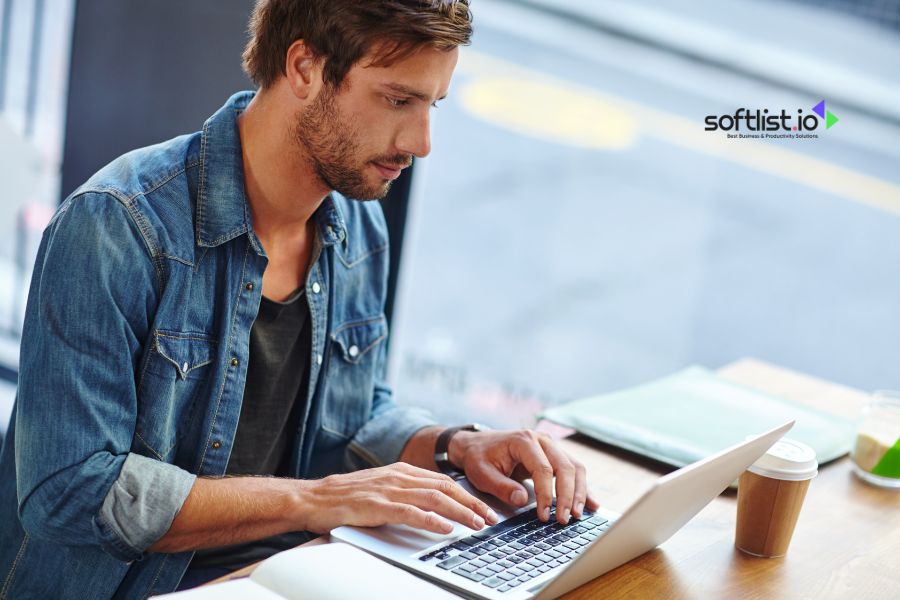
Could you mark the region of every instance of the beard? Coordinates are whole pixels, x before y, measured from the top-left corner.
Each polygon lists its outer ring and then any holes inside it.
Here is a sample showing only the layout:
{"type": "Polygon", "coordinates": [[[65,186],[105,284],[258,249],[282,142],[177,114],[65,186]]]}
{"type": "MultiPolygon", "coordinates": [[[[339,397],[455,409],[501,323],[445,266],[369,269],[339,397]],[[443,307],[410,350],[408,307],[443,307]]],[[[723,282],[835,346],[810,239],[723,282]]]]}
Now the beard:
{"type": "Polygon", "coordinates": [[[311,105],[298,116],[294,127],[293,136],[306,155],[307,160],[317,177],[329,188],[350,199],[372,200],[385,198],[390,188],[392,181],[383,179],[378,182],[367,181],[366,170],[373,161],[387,165],[409,165],[412,158],[408,155],[383,155],[365,159],[360,158],[360,149],[355,140],[359,139],[359,130],[352,122],[341,114],[336,103],[336,89],[326,84],[311,105]]]}

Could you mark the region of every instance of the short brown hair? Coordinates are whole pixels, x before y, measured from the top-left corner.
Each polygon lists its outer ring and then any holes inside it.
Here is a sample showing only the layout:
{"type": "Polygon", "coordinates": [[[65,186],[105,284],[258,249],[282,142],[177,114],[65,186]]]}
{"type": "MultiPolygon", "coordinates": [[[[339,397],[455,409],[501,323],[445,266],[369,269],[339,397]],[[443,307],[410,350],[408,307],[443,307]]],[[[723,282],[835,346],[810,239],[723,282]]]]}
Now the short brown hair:
{"type": "Polygon", "coordinates": [[[324,80],[338,88],[350,68],[378,44],[382,45],[375,66],[384,66],[401,59],[426,46],[446,51],[469,43],[472,33],[472,18],[468,0],[257,0],[249,24],[250,37],[243,54],[243,68],[254,83],[265,89],[285,74],[286,51],[297,39],[302,39],[318,58],[324,60],[324,80]]]}

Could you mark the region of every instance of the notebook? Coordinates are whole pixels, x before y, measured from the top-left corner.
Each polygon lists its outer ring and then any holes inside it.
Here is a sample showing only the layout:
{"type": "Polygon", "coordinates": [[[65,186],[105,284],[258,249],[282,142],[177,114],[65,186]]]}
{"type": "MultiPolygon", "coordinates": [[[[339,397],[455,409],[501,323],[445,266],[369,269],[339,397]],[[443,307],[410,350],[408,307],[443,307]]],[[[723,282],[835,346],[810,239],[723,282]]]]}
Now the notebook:
{"type": "Polygon", "coordinates": [[[855,422],[728,381],[705,367],[692,366],[667,377],[620,391],[575,401],[547,409],[540,416],[601,441],[677,467],[692,463],[731,445],[735,440],[775,426],[788,420],[797,421],[789,436],[810,446],[815,450],[820,464],[836,459],[850,451],[855,433],[855,422]]]}

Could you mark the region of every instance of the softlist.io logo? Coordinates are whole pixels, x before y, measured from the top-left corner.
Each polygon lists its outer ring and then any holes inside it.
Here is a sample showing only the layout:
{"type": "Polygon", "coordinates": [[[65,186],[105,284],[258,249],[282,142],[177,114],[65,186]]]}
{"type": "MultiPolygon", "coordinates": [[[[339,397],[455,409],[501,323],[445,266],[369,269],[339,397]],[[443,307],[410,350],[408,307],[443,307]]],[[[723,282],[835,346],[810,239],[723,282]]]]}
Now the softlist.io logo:
{"type": "Polygon", "coordinates": [[[824,98],[812,108],[812,113],[804,113],[803,109],[797,109],[796,116],[789,114],[786,109],[770,113],[769,109],[757,109],[753,111],[746,108],[739,108],[732,114],[705,116],[706,131],[736,132],[727,134],[728,139],[763,139],[767,138],[808,139],[820,137],[816,131],[824,120],[826,131],[839,121],[838,117],[826,109],[824,98]]]}

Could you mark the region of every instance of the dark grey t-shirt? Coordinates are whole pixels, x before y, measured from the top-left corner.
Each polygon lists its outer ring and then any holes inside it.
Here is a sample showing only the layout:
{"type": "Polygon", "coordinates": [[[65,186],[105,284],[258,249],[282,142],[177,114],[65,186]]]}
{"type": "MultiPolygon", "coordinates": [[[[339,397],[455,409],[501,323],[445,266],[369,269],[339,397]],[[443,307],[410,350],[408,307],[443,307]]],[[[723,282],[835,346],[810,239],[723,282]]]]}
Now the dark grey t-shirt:
{"type": "MultiPolygon", "coordinates": [[[[266,475],[287,476],[296,432],[306,404],[311,346],[308,305],[304,290],[300,288],[284,302],[277,302],[263,297],[250,336],[250,348],[247,378],[238,426],[227,469],[227,475],[266,475]]],[[[198,551],[190,565],[190,569],[221,567],[236,569],[307,541],[312,536],[304,531],[277,535],[254,542],[198,551]]]]}
{"type": "Polygon", "coordinates": [[[277,302],[263,297],[256,320],[251,330],[247,378],[239,421],[227,469],[227,475],[287,475],[294,435],[298,428],[298,418],[306,403],[306,383],[310,353],[309,311],[304,289],[300,288],[284,302],[277,302]]]}

